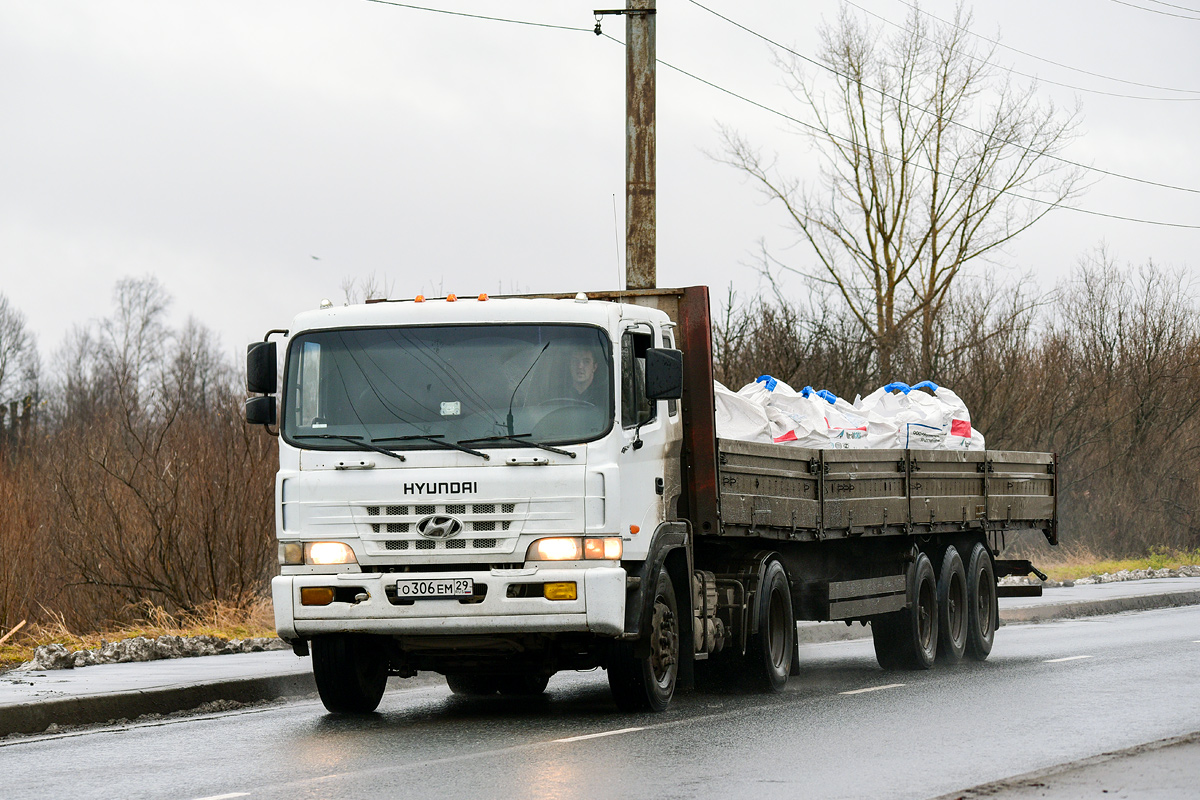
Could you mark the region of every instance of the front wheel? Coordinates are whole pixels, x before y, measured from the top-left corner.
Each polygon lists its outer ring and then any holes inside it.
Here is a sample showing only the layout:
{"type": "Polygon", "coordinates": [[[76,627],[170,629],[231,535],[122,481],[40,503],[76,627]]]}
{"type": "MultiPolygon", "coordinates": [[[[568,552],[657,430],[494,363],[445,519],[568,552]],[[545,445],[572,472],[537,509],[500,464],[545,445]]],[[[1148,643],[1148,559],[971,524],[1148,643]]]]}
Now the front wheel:
{"type": "Polygon", "coordinates": [[[672,698],[677,678],[680,653],[678,609],[673,584],[665,569],[660,568],[656,579],[649,628],[645,633],[648,638],[649,653],[637,656],[634,643],[616,642],[607,670],[611,692],[618,707],[624,711],[664,711],[672,698]]]}
{"type": "Polygon", "coordinates": [[[378,707],[385,689],[388,675],[388,658],[384,649],[376,639],[364,635],[340,634],[314,638],[311,643],[314,677],[320,697],[327,710],[334,713],[370,713],[378,707]]]}

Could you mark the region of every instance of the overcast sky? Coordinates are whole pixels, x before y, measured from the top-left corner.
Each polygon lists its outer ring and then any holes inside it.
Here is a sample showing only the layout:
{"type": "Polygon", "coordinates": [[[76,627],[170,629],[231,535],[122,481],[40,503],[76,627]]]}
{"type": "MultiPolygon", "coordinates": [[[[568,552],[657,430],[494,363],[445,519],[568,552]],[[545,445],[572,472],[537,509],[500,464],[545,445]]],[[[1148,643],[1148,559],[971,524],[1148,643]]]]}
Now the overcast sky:
{"type": "MultiPolygon", "coordinates": [[[[402,298],[421,292],[569,291],[616,288],[624,245],[616,240],[624,227],[624,54],[621,46],[592,34],[476,20],[349,0],[0,0],[0,290],[26,315],[46,361],[71,325],[108,313],[112,284],[122,276],[157,275],[174,297],[173,322],[192,314],[214,329],[232,352],[326,297],[341,303],[343,279],[374,274],[402,298]]],[[[999,60],[1019,71],[1085,89],[1166,99],[1135,100],[1041,84],[1042,95],[1065,107],[1082,104],[1082,134],[1066,154],[1074,160],[1149,180],[1200,190],[1200,0],[1128,0],[1150,12],[1111,0],[1010,0],[976,7],[974,30],[1027,53],[1106,76],[1190,93],[1118,83],[1000,49],[999,60]]],[[[717,122],[729,124],[805,175],[817,161],[780,118],[660,67],[658,85],[658,285],[710,284],[719,295],[730,283],[750,295],[760,281],[753,265],[759,240],[798,267],[809,262],[782,218],[737,172],[705,155],[719,150],[717,122]]],[[[658,0],[658,57],[768,106],[803,115],[782,87],[768,45],[684,0],[658,0]]],[[[1102,240],[1121,261],[1154,261],[1196,271],[1200,230],[1173,229],[1056,211],[1011,246],[1001,258],[1009,270],[1034,271],[1047,289],[1102,240]]],[[[818,24],[837,15],[836,0],[704,0],[706,5],[805,54],[816,54],[818,24]]],[[[1076,202],[1081,209],[1200,226],[1200,195],[1104,177],[1076,202]]],[[[419,5],[591,29],[596,0],[423,0],[419,5]]],[[[899,24],[909,9],[904,0],[855,0],[863,8],[899,24]]],[[[941,0],[921,7],[947,19],[954,4],[941,0]]],[[[623,40],[625,23],[608,17],[604,30],[623,40]]]]}

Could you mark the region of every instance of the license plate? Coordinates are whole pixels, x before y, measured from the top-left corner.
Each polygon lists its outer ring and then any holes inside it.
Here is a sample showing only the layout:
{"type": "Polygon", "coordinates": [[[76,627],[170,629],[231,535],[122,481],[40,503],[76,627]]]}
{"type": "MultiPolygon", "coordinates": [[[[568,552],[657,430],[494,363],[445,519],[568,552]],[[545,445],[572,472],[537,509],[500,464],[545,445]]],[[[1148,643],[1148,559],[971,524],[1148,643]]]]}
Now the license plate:
{"type": "Polygon", "coordinates": [[[465,598],[473,596],[474,591],[473,579],[399,579],[396,584],[397,598],[412,599],[453,598],[465,598]]]}

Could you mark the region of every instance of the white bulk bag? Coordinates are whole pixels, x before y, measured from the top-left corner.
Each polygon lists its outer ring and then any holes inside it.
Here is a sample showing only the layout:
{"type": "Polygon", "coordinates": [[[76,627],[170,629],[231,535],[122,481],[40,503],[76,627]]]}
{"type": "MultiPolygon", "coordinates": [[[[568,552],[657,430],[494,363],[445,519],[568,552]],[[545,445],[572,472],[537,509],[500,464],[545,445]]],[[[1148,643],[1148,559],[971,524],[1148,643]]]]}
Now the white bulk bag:
{"type": "Polygon", "coordinates": [[[764,406],[731,391],[720,383],[714,381],[714,386],[717,436],[721,438],[769,443],[773,440],[770,423],[764,406]]]}
{"type": "Polygon", "coordinates": [[[940,449],[981,451],[985,449],[984,436],[972,427],[969,410],[959,396],[951,390],[943,386],[939,386],[931,381],[924,381],[912,387],[916,389],[921,388],[932,390],[935,399],[941,404],[946,428],[946,435],[940,449]]]}

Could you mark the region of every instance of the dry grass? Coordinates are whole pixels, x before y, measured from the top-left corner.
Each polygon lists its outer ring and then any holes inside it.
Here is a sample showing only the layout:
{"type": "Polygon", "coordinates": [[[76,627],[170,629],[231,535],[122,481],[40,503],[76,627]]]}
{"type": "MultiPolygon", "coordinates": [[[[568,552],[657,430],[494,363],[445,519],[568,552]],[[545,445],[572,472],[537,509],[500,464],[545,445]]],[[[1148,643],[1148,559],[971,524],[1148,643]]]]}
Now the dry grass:
{"type": "Polygon", "coordinates": [[[1035,564],[1052,579],[1060,581],[1084,578],[1095,574],[1114,573],[1123,570],[1156,569],[1176,569],[1182,566],[1200,564],[1200,551],[1177,551],[1155,550],[1145,557],[1122,559],[1110,559],[1100,557],[1086,550],[1077,549],[1059,554],[1060,558],[1041,556],[1035,559],[1035,564]]]}
{"type": "Polygon", "coordinates": [[[174,615],[157,606],[146,604],[138,608],[140,620],[116,629],[97,633],[77,634],[70,630],[61,615],[52,614],[54,621],[48,624],[36,624],[25,627],[0,648],[0,672],[32,659],[34,647],[55,643],[61,644],[72,650],[97,648],[105,641],[117,641],[137,637],[156,638],[163,635],[192,636],[211,636],[224,639],[276,636],[270,599],[263,598],[243,607],[220,603],[213,603],[193,613],[174,615]]]}

